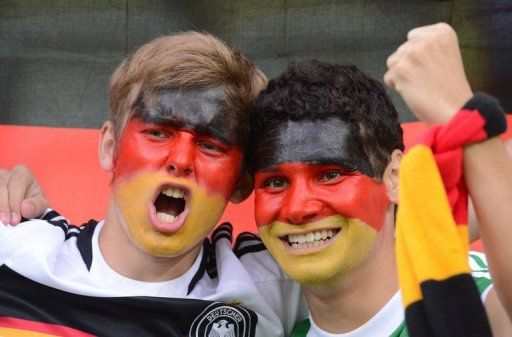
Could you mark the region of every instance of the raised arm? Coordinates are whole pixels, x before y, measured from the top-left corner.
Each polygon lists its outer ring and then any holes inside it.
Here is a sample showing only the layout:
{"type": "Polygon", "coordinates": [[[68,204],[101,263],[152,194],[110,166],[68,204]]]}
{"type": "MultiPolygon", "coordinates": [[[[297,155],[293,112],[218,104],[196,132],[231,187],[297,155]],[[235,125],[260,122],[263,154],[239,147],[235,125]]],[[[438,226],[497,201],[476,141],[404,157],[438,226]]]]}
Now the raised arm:
{"type": "MultiPolygon", "coordinates": [[[[447,24],[441,23],[411,30],[408,35],[408,40],[393,54],[387,60],[388,70],[384,78],[386,83],[399,92],[415,115],[428,124],[446,124],[473,95],[465,74],[455,31],[447,24]]],[[[512,256],[512,250],[509,244],[512,239],[512,218],[507,210],[512,201],[512,162],[499,138],[492,138],[488,140],[467,146],[464,151],[464,175],[479,220],[481,236],[487,255],[491,273],[499,299],[498,302],[493,289],[487,298],[486,307],[494,334],[499,336],[511,334],[511,324],[502,307],[507,309],[508,316],[512,319],[512,290],[509,286],[512,282],[512,270],[509,266],[512,256]]]]}

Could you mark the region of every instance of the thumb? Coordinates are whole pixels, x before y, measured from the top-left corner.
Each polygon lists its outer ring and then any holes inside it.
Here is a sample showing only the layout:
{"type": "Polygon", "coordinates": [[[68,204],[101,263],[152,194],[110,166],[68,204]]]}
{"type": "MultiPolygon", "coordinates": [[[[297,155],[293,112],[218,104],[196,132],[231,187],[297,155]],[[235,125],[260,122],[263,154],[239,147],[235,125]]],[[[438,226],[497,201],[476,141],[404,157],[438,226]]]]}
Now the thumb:
{"type": "Polygon", "coordinates": [[[22,217],[28,219],[41,217],[49,206],[49,202],[46,198],[41,196],[35,197],[24,199],[21,205],[20,210],[22,217]]]}

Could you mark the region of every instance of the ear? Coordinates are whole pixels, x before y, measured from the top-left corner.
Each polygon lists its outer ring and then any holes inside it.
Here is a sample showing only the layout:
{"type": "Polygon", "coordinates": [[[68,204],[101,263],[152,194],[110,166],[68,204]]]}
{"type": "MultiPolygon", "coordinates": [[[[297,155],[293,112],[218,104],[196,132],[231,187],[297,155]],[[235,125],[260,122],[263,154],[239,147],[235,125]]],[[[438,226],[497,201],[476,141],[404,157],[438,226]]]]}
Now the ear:
{"type": "Polygon", "coordinates": [[[252,192],[254,186],[254,182],[253,175],[246,171],[241,173],[241,174],[238,180],[235,190],[230,199],[231,202],[235,203],[239,203],[243,201],[249,197],[252,192]]]}
{"type": "Polygon", "coordinates": [[[100,165],[104,171],[110,172],[113,171],[114,165],[114,156],[115,144],[116,144],[114,136],[113,124],[109,121],[104,123],[104,124],[101,130],[99,142],[99,159],[100,165]]]}
{"type": "Polygon", "coordinates": [[[386,186],[389,200],[396,205],[398,202],[398,193],[399,185],[398,181],[399,173],[399,168],[400,164],[403,154],[403,152],[397,149],[392,152],[390,160],[384,172],[382,180],[386,186]]]}

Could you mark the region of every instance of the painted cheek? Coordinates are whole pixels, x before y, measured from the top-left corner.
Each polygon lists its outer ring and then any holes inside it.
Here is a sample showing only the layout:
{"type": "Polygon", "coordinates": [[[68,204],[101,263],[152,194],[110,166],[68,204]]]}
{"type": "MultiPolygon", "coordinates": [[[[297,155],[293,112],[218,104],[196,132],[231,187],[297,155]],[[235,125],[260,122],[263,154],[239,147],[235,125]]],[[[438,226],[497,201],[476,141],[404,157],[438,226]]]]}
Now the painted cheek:
{"type": "Polygon", "coordinates": [[[126,178],[142,170],[158,170],[164,164],[170,148],[164,144],[153,143],[147,140],[141,132],[148,125],[134,120],[130,120],[127,124],[121,138],[119,149],[119,153],[115,165],[116,174],[114,178],[126,178]]]}
{"type": "Polygon", "coordinates": [[[235,149],[229,149],[224,155],[216,157],[210,157],[206,155],[198,156],[197,162],[195,166],[196,170],[196,176],[199,184],[205,188],[209,193],[221,195],[227,199],[229,199],[235,188],[239,176],[242,160],[242,153],[239,149],[233,148],[235,149]]]}
{"type": "Polygon", "coordinates": [[[385,215],[389,202],[385,185],[376,181],[372,178],[362,174],[358,174],[347,178],[340,184],[335,187],[340,189],[325,194],[324,198],[329,198],[331,202],[326,202],[338,213],[348,218],[354,218],[359,219],[379,231],[384,222],[385,215]]]}
{"type": "Polygon", "coordinates": [[[277,194],[266,193],[257,188],[255,191],[255,219],[257,227],[261,227],[266,225],[277,219],[282,203],[283,195],[277,194]]]}

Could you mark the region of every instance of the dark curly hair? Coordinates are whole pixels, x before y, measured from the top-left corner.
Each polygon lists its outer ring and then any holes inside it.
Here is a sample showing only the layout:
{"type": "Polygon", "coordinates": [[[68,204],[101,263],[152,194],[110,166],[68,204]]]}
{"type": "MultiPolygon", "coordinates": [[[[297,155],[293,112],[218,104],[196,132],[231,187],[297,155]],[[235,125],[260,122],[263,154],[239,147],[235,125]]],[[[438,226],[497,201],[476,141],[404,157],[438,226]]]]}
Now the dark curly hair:
{"type": "Polygon", "coordinates": [[[360,144],[369,159],[375,178],[381,178],[388,163],[393,150],[398,149],[403,150],[402,130],[398,118],[397,112],[381,83],[368,76],[353,65],[340,65],[314,60],[309,62],[292,62],[280,76],[270,81],[266,90],[262,91],[253,106],[251,114],[252,142],[253,147],[251,153],[255,153],[261,135],[272,126],[291,120],[295,121],[324,119],[335,116],[348,123],[352,126],[360,144]]]}

